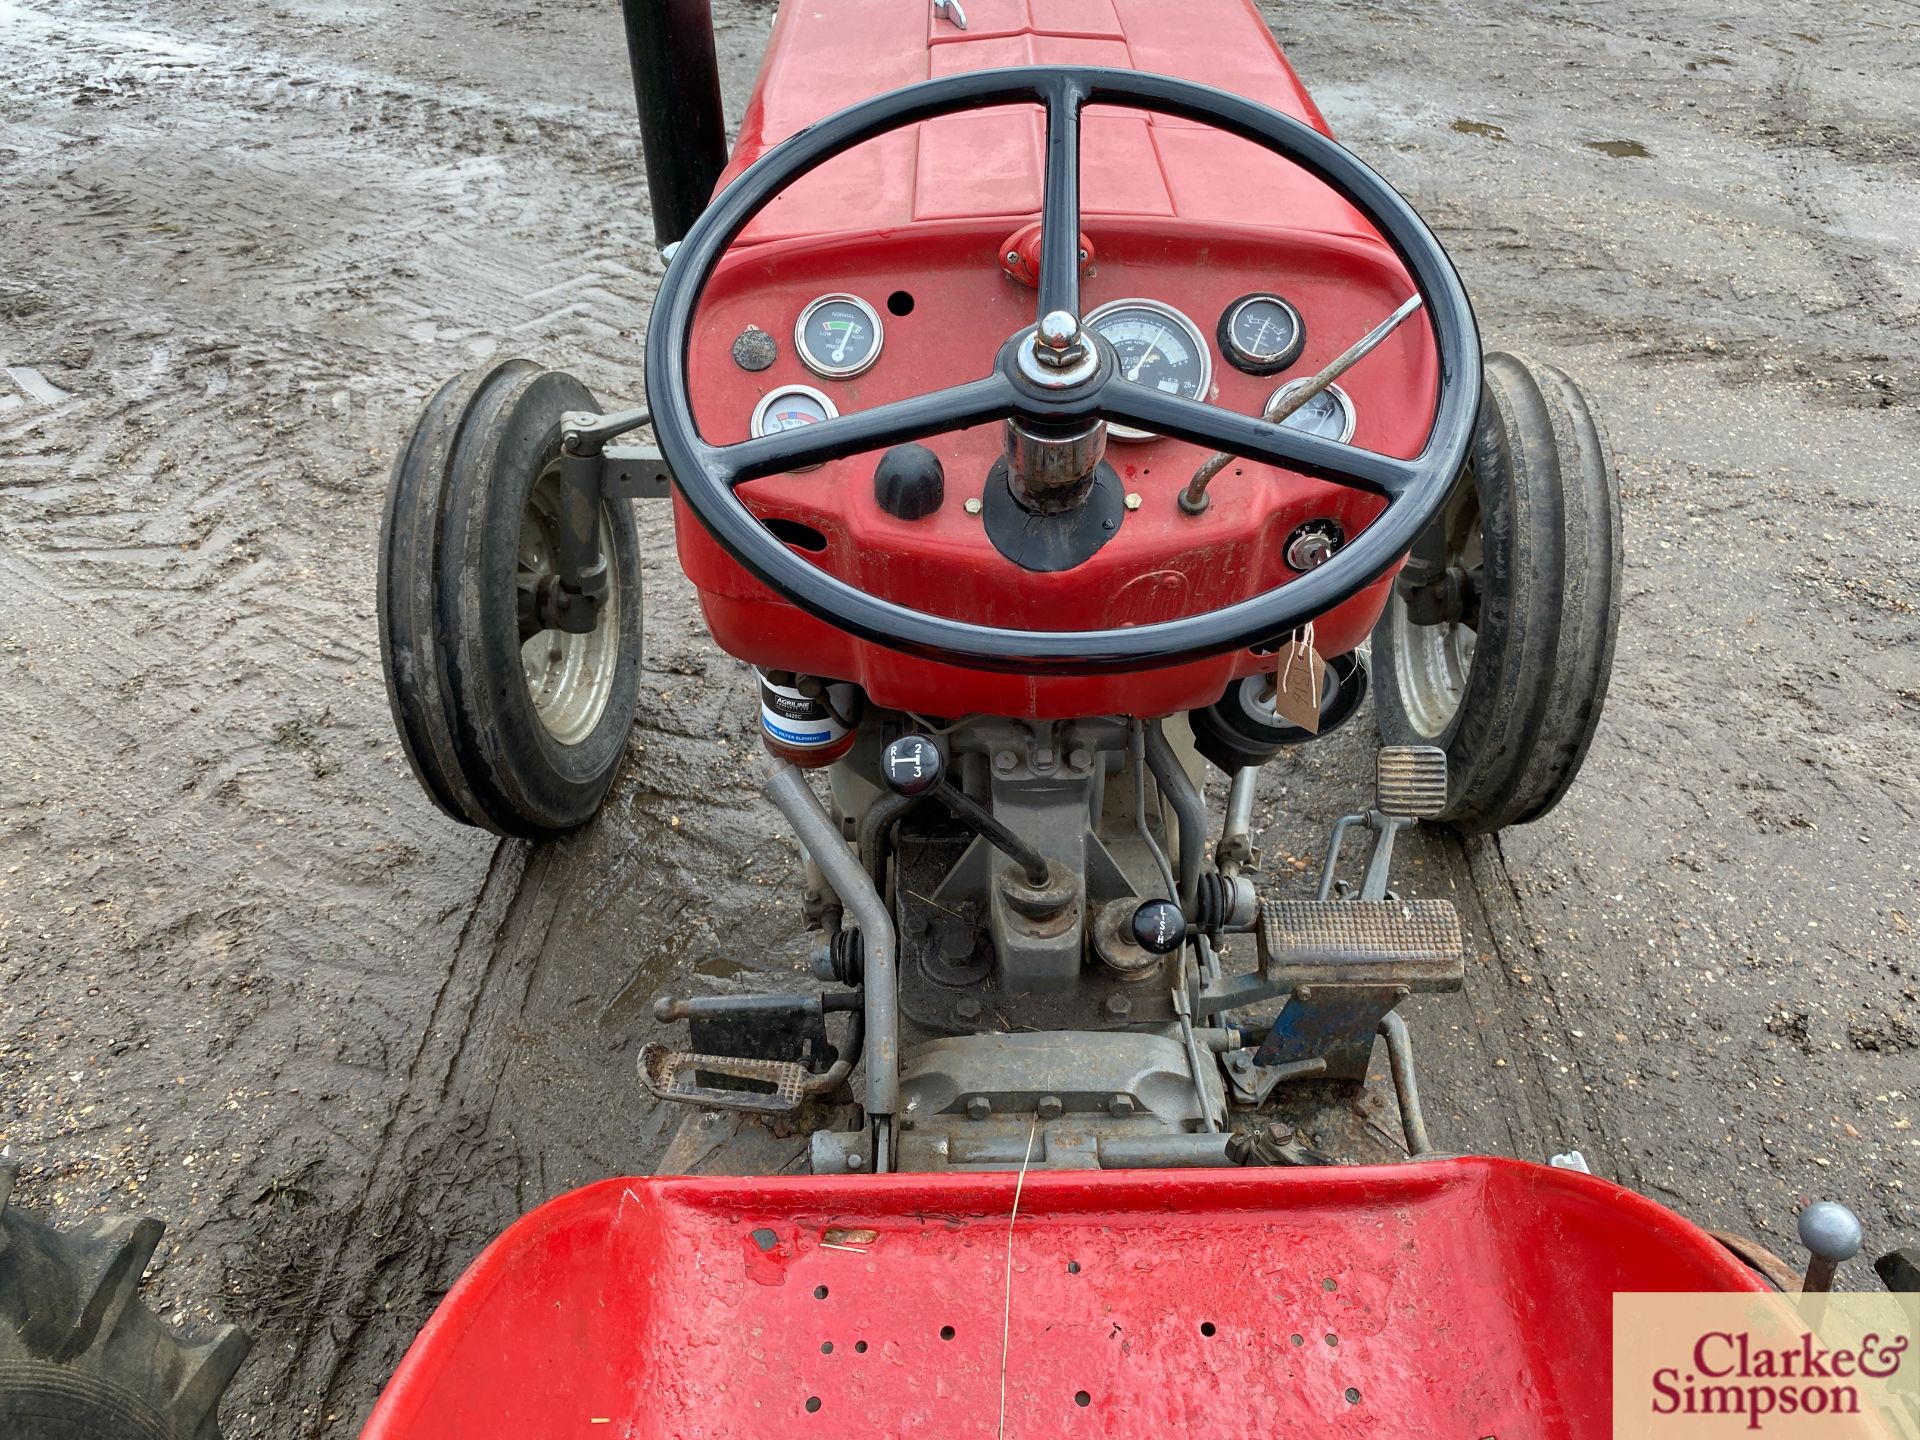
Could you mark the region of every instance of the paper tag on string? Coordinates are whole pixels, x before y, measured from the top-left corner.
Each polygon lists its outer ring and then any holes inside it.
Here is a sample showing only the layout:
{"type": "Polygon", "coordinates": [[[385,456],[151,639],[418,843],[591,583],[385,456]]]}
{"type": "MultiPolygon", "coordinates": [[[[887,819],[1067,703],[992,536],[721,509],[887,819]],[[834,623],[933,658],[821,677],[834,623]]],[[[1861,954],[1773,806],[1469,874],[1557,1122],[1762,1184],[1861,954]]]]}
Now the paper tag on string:
{"type": "Polygon", "coordinates": [[[1314,648],[1313,624],[1309,623],[1303,630],[1295,631],[1278,652],[1275,676],[1274,708],[1279,717],[1312,734],[1318,734],[1325,664],[1314,648]]]}

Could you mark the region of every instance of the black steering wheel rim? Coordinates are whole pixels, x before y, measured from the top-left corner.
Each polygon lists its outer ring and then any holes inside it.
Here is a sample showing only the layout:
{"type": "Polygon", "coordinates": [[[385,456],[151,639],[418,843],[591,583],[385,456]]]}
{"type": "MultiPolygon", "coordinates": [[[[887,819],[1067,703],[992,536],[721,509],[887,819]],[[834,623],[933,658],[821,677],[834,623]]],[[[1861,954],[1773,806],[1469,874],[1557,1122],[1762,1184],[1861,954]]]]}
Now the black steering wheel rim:
{"type": "Polygon", "coordinates": [[[969,72],[924,82],[856,103],[771,148],[721,192],[688,233],[667,269],[652,315],[646,350],[647,392],[655,433],[667,466],[695,516],[727,553],[780,596],[842,631],[893,650],[965,668],[1049,676],[1095,675],[1163,667],[1261,645],[1292,632],[1375,582],[1402,557],[1439,507],[1465,460],[1481,396],[1480,346],[1470,302],[1445,250],[1408,203],[1363,162],[1317,130],[1266,106],[1196,82],[1131,70],[1046,66],[969,72]],[[1439,361],[1439,392],[1433,426],[1419,456],[1407,461],[1321,439],[1202,402],[1183,400],[1116,379],[1106,364],[1095,379],[1071,392],[1044,392],[1019,383],[1010,341],[991,376],[799,430],[717,447],[701,437],[692,414],[687,365],[694,317],[713,272],[737,236],[774,197],[822,162],[889,131],[956,111],[1037,102],[1048,110],[1045,217],[1042,239],[1039,314],[1065,305],[1078,318],[1078,116],[1089,103],[1143,109],[1197,120],[1262,146],[1317,176],[1361,212],[1398,256],[1423,298],[1439,361]],[[1385,494],[1384,511],[1322,566],[1245,600],[1194,615],[1132,627],[1065,631],[1004,629],[925,612],[877,597],[826,572],[785,545],[743,504],[733,487],[766,474],[815,463],[1011,415],[1043,422],[1093,414],[1385,494]]]}

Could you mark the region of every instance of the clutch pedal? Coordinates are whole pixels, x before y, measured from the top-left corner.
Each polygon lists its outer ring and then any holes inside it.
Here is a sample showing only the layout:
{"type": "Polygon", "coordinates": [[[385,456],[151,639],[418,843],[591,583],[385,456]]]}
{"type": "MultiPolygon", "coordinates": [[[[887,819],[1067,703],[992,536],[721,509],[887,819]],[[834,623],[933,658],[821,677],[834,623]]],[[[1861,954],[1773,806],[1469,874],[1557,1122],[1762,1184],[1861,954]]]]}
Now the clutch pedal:
{"type": "Polygon", "coordinates": [[[657,1042],[644,1045],[639,1056],[639,1073],[648,1090],[659,1099],[710,1108],[769,1114],[787,1114],[802,1107],[812,1075],[799,1063],[674,1051],[657,1042]],[[755,1088],[727,1088],[701,1079],[702,1075],[746,1084],[755,1088]]]}

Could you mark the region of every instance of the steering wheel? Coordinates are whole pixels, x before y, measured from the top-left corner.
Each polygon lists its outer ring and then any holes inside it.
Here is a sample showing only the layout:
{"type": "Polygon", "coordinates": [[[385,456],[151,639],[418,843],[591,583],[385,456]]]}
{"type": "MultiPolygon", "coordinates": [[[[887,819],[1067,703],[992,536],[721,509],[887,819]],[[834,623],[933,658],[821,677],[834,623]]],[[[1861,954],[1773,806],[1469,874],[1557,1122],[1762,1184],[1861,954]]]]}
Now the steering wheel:
{"type": "Polygon", "coordinates": [[[1391,569],[1438,511],[1464,463],[1481,396],[1481,351],[1469,300],[1443,247],[1404,199],[1360,160],[1312,127],[1264,106],[1209,86],[1156,74],[1085,67],[1031,67],[963,73],[906,87],[850,106],[776,145],[723,190],[688,233],[669,265],[655,305],[646,348],[647,395],[661,455],[695,516],[733,558],[783,598],[841,630],[895,650],[966,668],[1044,675],[1086,675],[1157,668],[1275,641],[1357,593],[1391,569]],[[1319,567],[1249,599],[1194,615],[1126,628],[1060,631],[995,628],[915,609],[870,594],[816,567],[767,530],[735,491],[750,480],[1010,417],[1051,428],[1103,419],[1376,493],[1388,502],[1375,520],[1319,567]],[[1073,384],[1040,383],[1031,355],[1039,317],[1080,316],[1080,118],[1089,103],[1143,109],[1200,121],[1260,145],[1319,177],[1360,211],[1396,252],[1423,298],[1438,350],[1439,390],[1434,424],[1418,457],[1402,460],[1124,380],[1104,339],[1087,334],[1097,354],[1073,384]],[[1037,101],[1047,120],[1037,320],[1003,346],[989,375],[939,391],[736,443],[715,446],[700,435],[689,401],[688,357],[693,320],[713,272],[730,245],[766,203],[829,159],[892,130],[958,111],[1037,101]]]}

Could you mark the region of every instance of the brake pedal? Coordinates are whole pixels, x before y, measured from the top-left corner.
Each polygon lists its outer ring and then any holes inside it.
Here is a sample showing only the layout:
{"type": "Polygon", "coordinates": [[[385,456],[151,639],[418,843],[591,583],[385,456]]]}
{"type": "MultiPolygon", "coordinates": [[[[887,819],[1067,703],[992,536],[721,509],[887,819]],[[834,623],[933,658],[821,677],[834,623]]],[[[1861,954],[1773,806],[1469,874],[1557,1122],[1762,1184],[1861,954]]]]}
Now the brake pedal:
{"type": "Polygon", "coordinates": [[[1448,795],[1448,765],[1446,753],[1438,747],[1418,745],[1383,746],[1377,754],[1375,808],[1383,814],[1416,818],[1433,818],[1445,811],[1448,795]]]}
{"type": "Polygon", "coordinates": [[[654,1041],[643,1046],[639,1058],[639,1073],[644,1084],[656,1098],[708,1108],[784,1115],[802,1107],[811,1074],[799,1063],[674,1051],[654,1041]],[[700,1079],[703,1075],[765,1088],[728,1088],[700,1079]]]}

